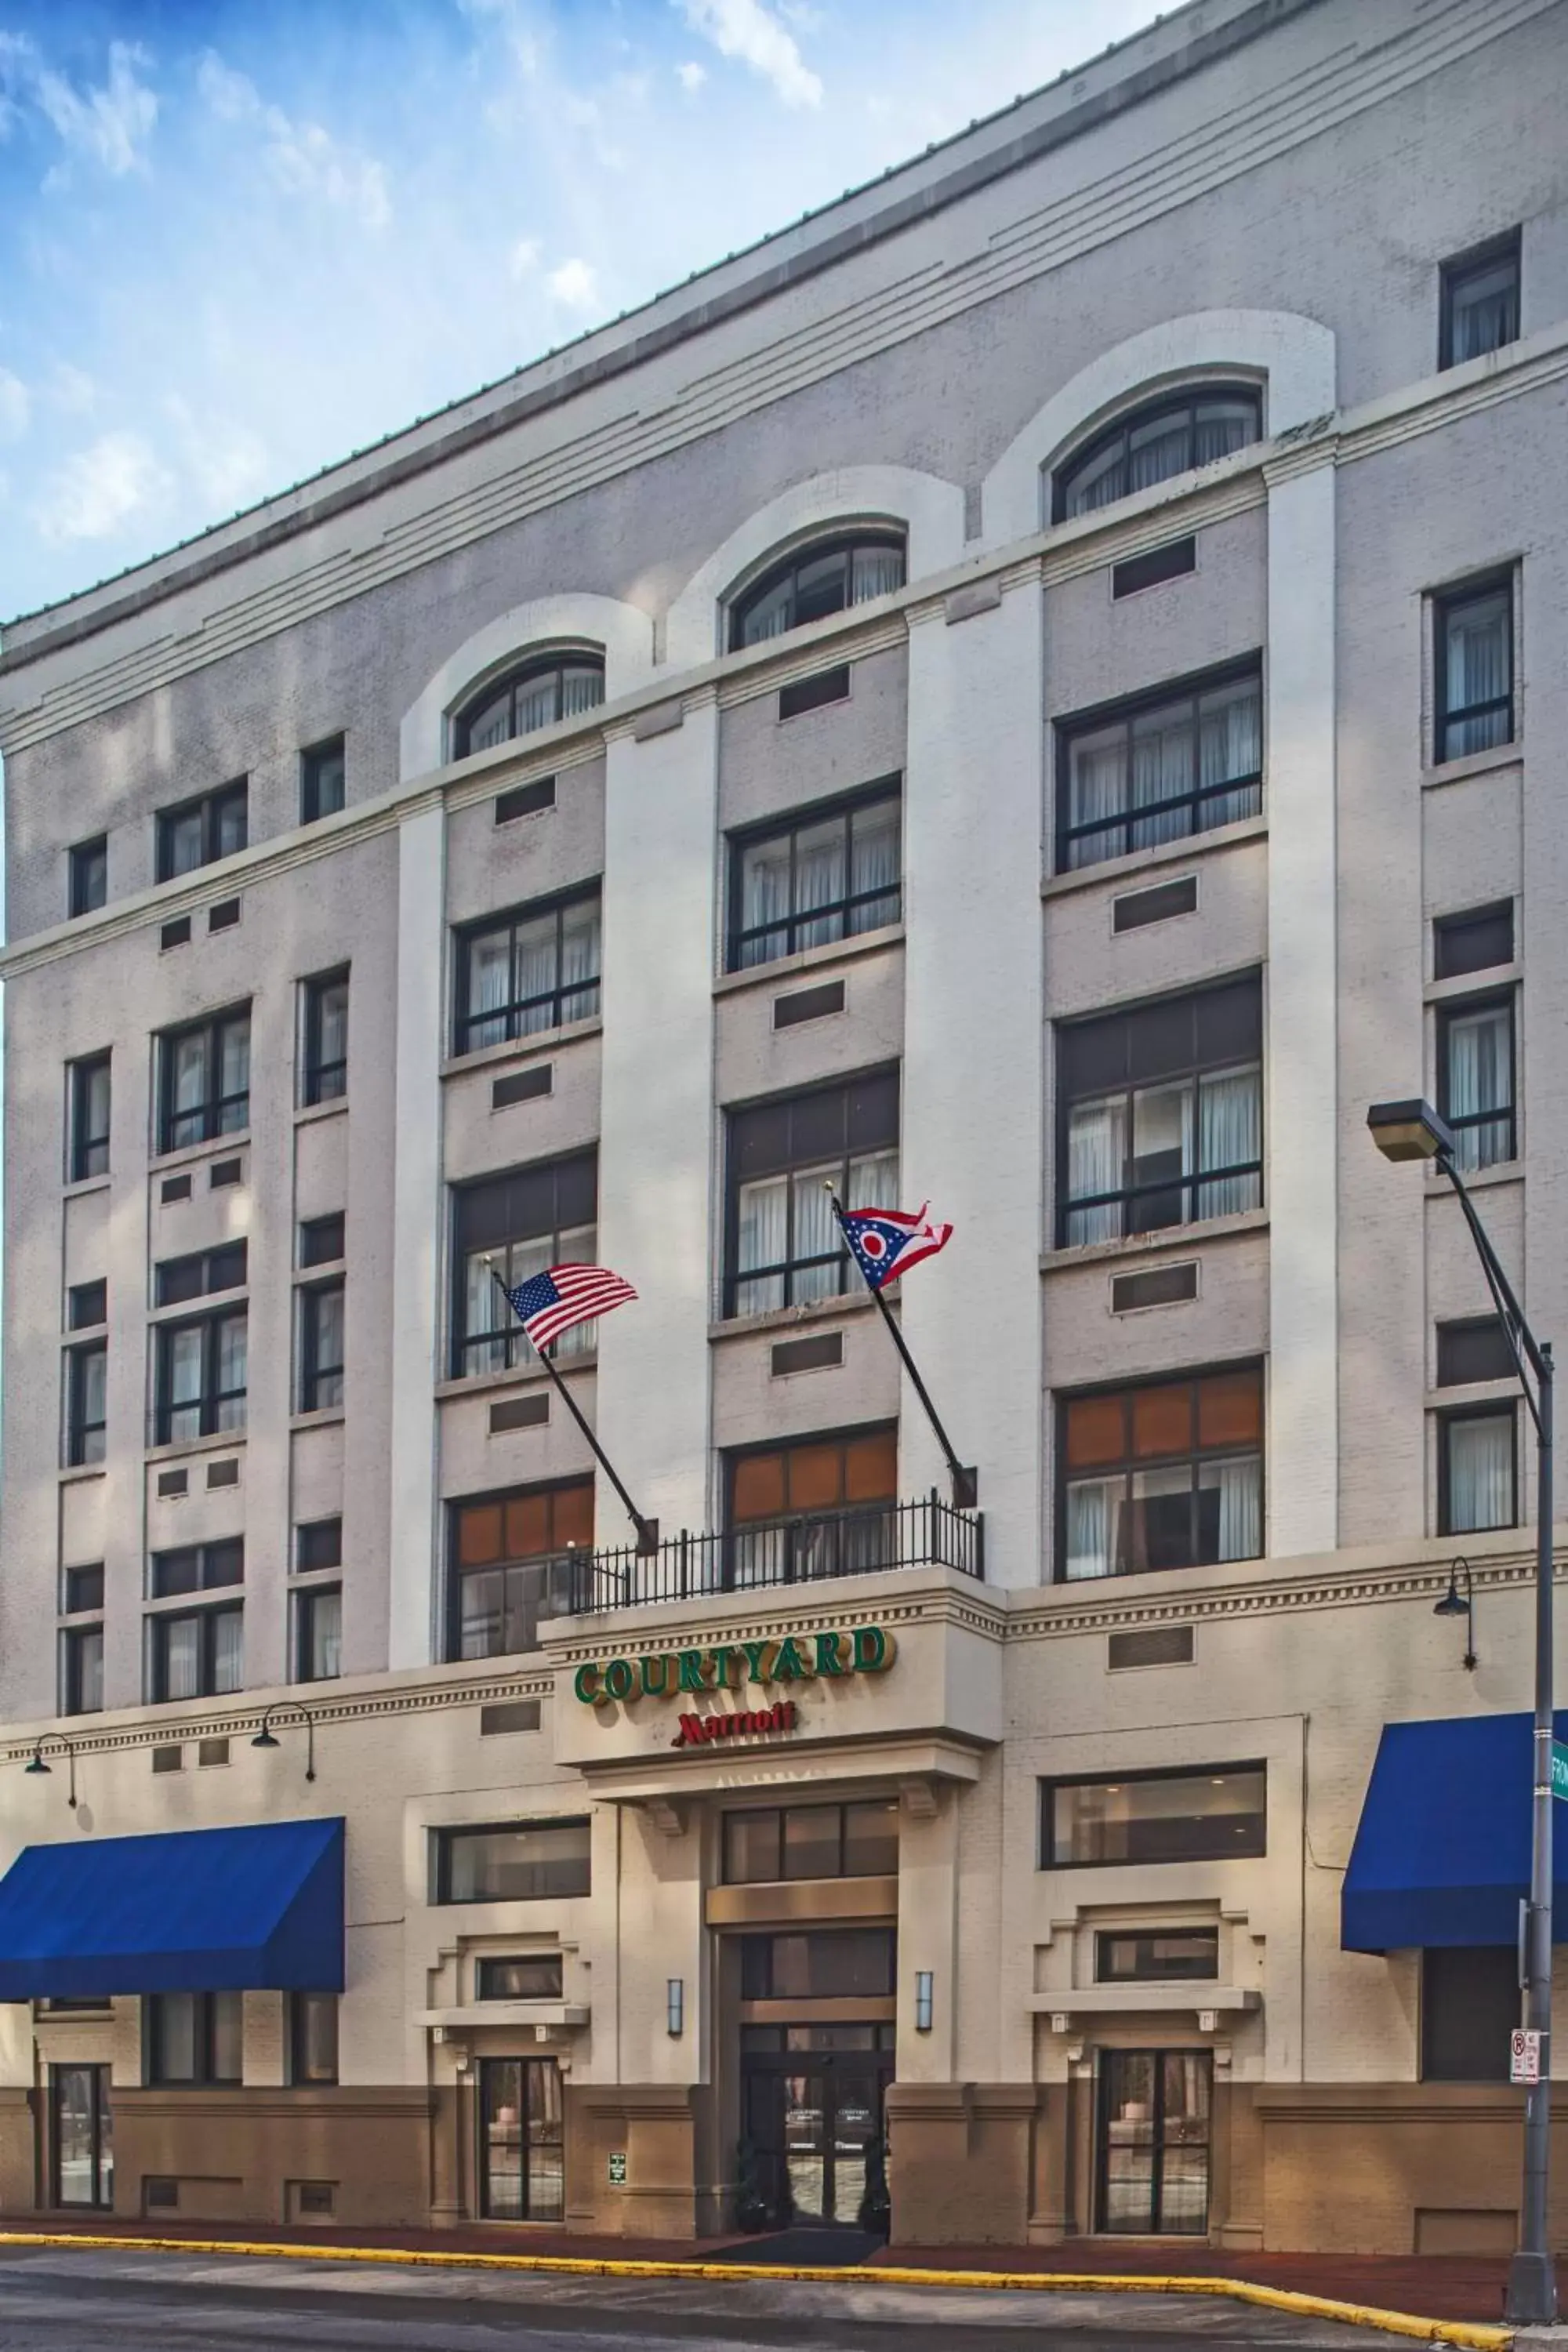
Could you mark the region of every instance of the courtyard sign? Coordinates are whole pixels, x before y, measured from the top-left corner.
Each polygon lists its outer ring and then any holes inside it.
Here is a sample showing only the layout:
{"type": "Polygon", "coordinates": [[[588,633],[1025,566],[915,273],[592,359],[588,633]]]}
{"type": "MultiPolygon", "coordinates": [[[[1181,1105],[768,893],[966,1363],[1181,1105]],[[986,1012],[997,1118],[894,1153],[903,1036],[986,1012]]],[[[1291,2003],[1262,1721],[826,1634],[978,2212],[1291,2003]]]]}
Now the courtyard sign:
{"type": "Polygon", "coordinates": [[[878,1625],[862,1625],[847,1632],[837,1631],[693,1649],[584,1662],[574,1673],[573,1687],[578,1701],[589,1706],[739,1689],[747,1684],[764,1686],[880,1673],[890,1667],[897,1651],[894,1636],[878,1625]]]}

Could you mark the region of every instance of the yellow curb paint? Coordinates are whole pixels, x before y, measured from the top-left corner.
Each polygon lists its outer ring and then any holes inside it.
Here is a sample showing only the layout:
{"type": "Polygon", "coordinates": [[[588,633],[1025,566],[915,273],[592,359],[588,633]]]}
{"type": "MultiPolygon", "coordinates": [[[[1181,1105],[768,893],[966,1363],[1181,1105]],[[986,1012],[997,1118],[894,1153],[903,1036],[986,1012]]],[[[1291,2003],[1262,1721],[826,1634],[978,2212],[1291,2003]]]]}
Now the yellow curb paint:
{"type": "Polygon", "coordinates": [[[1507,2352],[1514,2335],[1508,2326],[1436,2319],[1228,2278],[1174,2274],[1082,2274],[926,2269],[889,2264],[823,2267],[495,2252],[474,2252],[60,2232],[0,2231],[0,2246],[31,2246],[179,2253],[616,2277],[952,2287],[982,2290],[1207,2295],[1363,2326],[1422,2341],[1468,2347],[1468,2352],[1507,2352]]]}

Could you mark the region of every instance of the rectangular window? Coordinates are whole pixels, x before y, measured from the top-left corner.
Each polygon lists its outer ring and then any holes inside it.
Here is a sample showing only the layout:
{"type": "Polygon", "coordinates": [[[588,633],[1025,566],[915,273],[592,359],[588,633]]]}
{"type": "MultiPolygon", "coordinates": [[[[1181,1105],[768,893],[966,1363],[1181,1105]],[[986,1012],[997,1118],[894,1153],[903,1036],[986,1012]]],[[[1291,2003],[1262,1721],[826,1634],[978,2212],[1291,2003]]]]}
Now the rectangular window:
{"type": "Polygon", "coordinates": [[[1433,597],[1435,644],[1435,760],[1437,763],[1509,743],[1514,740],[1512,582],[1510,575],[1433,597]]]}
{"type": "Polygon", "coordinates": [[[726,1579],[736,1587],[866,1572],[896,1559],[897,1430],[888,1428],[733,1454],[726,1464],[728,1489],[726,1579]]]}
{"type": "Polygon", "coordinates": [[[1101,1932],[1096,1936],[1096,1981],[1102,1983],[1136,1982],[1164,1982],[1193,1979],[1215,1980],[1218,1975],[1218,1929],[1212,1928],[1101,1932]]]}
{"type": "Polygon", "coordinates": [[[841,1804],[805,1804],[731,1811],[723,1816],[723,1879],[728,1884],[770,1883],[788,1880],[893,1875],[899,1869],[898,1807],[893,1801],[877,1799],[841,1804]]]}
{"type": "Polygon", "coordinates": [[[338,2078],[338,2023],[339,1996],[334,1992],[295,1991],[289,1996],[289,2018],[290,2081],[296,2085],[337,2084],[338,2078]]]}
{"type": "Polygon", "coordinates": [[[1522,2015],[1517,1953],[1512,1946],[1428,1948],[1421,1955],[1421,2039],[1423,2080],[1502,2084],[1508,2082],[1510,2040],[1522,2015]]]}
{"type": "Polygon", "coordinates": [[[472,1660],[536,1649],[540,1622],[572,1613],[575,1590],[593,1548],[594,1489],[592,1481],[581,1480],[551,1486],[521,1489],[452,1505],[449,1517],[450,1613],[447,1656],[472,1660]]]}
{"type": "Polygon", "coordinates": [[[1446,1536],[1515,1527],[1519,1522],[1517,1483],[1517,1440],[1515,1407],[1510,1402],[1472,1411],[1443,1413],[1438,1420],[1438,1533],[1446,1536]]]}
{"type": "Polygon", "coordinates": [[[1261,1554],[1263,1532],[1263,1402],[1261,1371],[1247,1368],[1068,1398],[1060,1405],[1058,1448],[1058,1556],[1067,1580],[1186,1568],[1257,1558],[1261,1554]]]}
{"type": "Polygon", "coordinates": [[[1434,979],[1442,981],[1510,963],[1514,956],[1513,901],[1504,901],[1435,919],[1434,926],[1434,979]]]}
{"type": "Polygon", "coordinates": [[[74,1467],[100,1464],[106,1456],[106,1426],[107,1343],[101,1340],[67,1351],[67,1465],[74,1467]]]}
{"type": "Polygon", "coordinates": [[[1436,1326],[1436,1385],[1440,1388],[1515,1378],[1517,1370],[1500,1318],[1492,1316],[1444,1321],[1436,1326]]]}
{"type": "Polygon", "coordinates": [[[153,1615],[149,1619],[149,1704],[164,1704],[237,1692],[243,1686],[243,1609],[237,1605],[153,1615]]]}
{"type": "Polygon", "coordinates": [[[345,738],[340,734],[300,751],[300,822],[310,824],[342,811],[345,801],[345,738]]]}
{"type": "Polygon", "coordinates": [[[73,1330],[94,1328],[107,1322],[107,1279],[100,1279],[72,1286],[68,1293],[68,1328],[73,1330]]]}
{"type": "Polygon", "coordinates": [[[344,969],[313,978],[303,984],[302,1021],[303,1052],[300,1074],[300,1098],[306,1107],[341,1098],[346,1094],[348,1058],[349,972],[344,969]]]}
{"type": "Polygon", "coordinates": [[[153,1295],[155,1306],[160,1308],[187,1302],[207,1295],[244,1287],[247,1279],[247,1243],[244,1240],[207,1252],[202,1252],[159,1263],[154,1269],[153,1295]]]}
{"type": "Polygon", "coordinates": [[[110,1055],[106,1052],[74,1062],[68,1066],[69,1133],[68,1163],[71,1181],[79,1181],[109,1172],[110,1103],[110,1055]]]}
{"type": "Polygon", "coordinates": [[[302,1682],[317,1682],[339,1678],[342,1673],[342,1591],[340,1586],[321,1586],[301,1591],[296,1595],[297,1621],[296,1656],[297,1679],[302,1682]]]}
{"type": "Polygon", "coordinates": [[[66,1629],[62,1637],[62,1712],[68,1716],[85,1715],[103,1710],[103,1629],[101,1623],[78,1625],[66,1629]]]}
{"type": "Polygon", "coordinates": [[[163,1323],[154,1328],[156,1377],[154,1413],[154,1444],[184,1444],[202,1436],[245,1429],[247,1415],[247,1311],[243,1306],[190,1319],[163,1323]]]}
{"type": "Polygon", "coordinates": [[[163,1034],[160,1040],[159,1150],[167,1151],[246,1130],[249,1122],[250,1011],[247,1005],[163,1034]]]}
{"type": "Polygon", "coordinates": [[[731,849],[731,903],[727,970],[754,968],[808,948],[828,945],[900,920],[901,907],[900,793],[896,785],[826,808],[819,808],[765,832],[734,837],[731,849]]]}
{"type": "Polygon", "coordinates": [[[587,1820],[569,1820],[437,1831],[434,1835],[435,1901],[439,1904],[489,1903],[574,1897],[590,1893],[590,1827],[587,1820]]]}
{"type": "Polygon", "coordinates": [[[1259,814],[1262,803],[1262,684],[1255,661],[1246,668],[1174,690],[1168,688],[1058,724],[1058,869],[1079,868],[1259,814]]]}
{"type": "Polygon", "coordinates": [[[828,1203],[827,1183],[848,1209],[897,1205],[900,1080],[896,1068],[732,1112],[729,1115],[724,1311],[730,1317],[753,1315],[843,1294],[849,1286],[850,1261],[828,1203]]]}
{"type": "Polygon", "coordinates": [[[890,1928],[868,1928],[743,1937],[741,1940],[742,2000],[887,1999],[896,1991],[896,1937],[890,1928]]]}
{"type": "Polygon", "coordinates": [[[334,1517],[300,1525],[296,1530],[296,1572],[300,1574],[338,1567],[342,1560],[342,1517],[334,1517]]]}
{"type": "Polygon", "coordinates": [[[1447,369],[1500,349],[1518,340],[1521,331],[1521,234],[1517,227],[1505,236],[1443,264],[1441,272],[1439,369],[1447,369]]]}
{"type": "Polygon", "coordinates": [[[345,1215],[342,1212],[301,1221],[299,1229],[299,1262],[301,1269],[341,1261],[345,1254],[345,1215]]]}
{"type": "MultiPolygon", "coordinates": [[[[594,1263],[596,1252],[596,1154],[591,1151],[559,1160],[545,1162],[454,1191],[456,1285],[452,1366],[453,1377],[535,1365],[535,1352],[498,1286],[496,1276],[510,1288],[557,1263],[594,1263]]],[[[595,1352],[597,1325],[590,1321],[566,1329],[553,1345],[555,1360],[572,1360],[595,1352]]]]}
{"type": "Polygon", "coordinates": [[[457,1015],[454,1051],[458,1055],[538,1034],[597,1014],[600,1009],[601,905],[599,885],[557,900],[529,905],[458,934],[457,1015]]]}
{"type": "Polygon", "coordinates": [[[1439,1006],[1437,1013],[1438,1110],[1455,1135],[1455,1162],[1461,1171],[1470,1172],[1516,1158],[1514,998],[1511,991],[1503,996],[1439,1006]]]}
{"type": "Polygon", "coordinates": [[[212,1543],[171,1549],[153,1554],[149,1567],[148,1586],[151,1598],[164,1599],[202,1591],[232,1588],[244,1582],[244,1542],[237,1538],[212,1543]]]}
{"type": "Polygon", "coordinates": [[[563,1995],[563,1961],[560,1953],[510,1958],[480,1958],[476,1964],[476,1998],[480,2000],[560,2000],[563,1995]]]}
{"type": "Polygon", "coordinates": [[[242,1995],[237,1990],[216,1992],[166,1992],[145,1996],[144,2010],[148,2081],[154,2085],[190,2086],[240,2084],[242,2077],[242,1995]]]}
{"type": "Polygon", "coordinates": [[[478,2064],[479,2139],[479,2201],[481,2217],[507,2221],[560,2221],[564,2210],[563,2123],[561,2069],[555,2059],[482,2058],[478,2064]]]}
{"type": "Polygon", "coordinates": [[[73,919],[101,908],[107,902],[107,836],[102,835],[72,845],[68,854],[69,869],[68,912],[73,919]]]}
{"type": "Polygon", "coordinates": [[[344,1395],[344,1335],[345,1284],[340,1281],[306,1286],[300,1291],[300,1377],[299,1409],[302,1413],[342,1406],[344,1395]]]}
{"type": "Polygon", "coordinates": [[[161,884],[245,849],[247,843],[247,783],[244,778],[157,814],[157,879],[161,884]]]}
{"type": "Polygon", "coordinates": [[[1042,1866],[1048,1868],[1258,1857],[1266,1853],[1266,1771],[1260,1763],[1058,1781],[1042,1786],[1042,1866]]]}
{"type": "Polygon", "coordinates": [[[1058,1028],[1058,1240],[1061,1246],[1117,1240],[1199,1220],[1257,1210],[1262,1202],[1261,988],[1257,975],[1245,980],[1058,1028]]]}
{"type": "Polygon", "coordinates": [[[493,822],[499,825],[552,809],[556,803],[556,778],[547,776],[498,794],[493,804],[493,822]]]}
{"type": "Polygon", "coordinates": [[[64,1571],[62,1586],[62,1612],[72,1615],[89,1611],[101,1611],[104,1604],[104,1568],[100,1562],[68,1569],[64,1571]]]}

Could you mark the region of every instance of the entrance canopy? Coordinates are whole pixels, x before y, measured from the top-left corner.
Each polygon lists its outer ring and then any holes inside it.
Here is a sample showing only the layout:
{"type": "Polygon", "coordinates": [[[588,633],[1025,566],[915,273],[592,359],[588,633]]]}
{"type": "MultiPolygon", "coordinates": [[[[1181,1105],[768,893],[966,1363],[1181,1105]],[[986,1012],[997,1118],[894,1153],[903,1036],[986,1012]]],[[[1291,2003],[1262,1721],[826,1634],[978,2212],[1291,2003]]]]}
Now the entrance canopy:
{"type": "MultiPolygon", "coordinates": [[[[1450,1946],[1515,1946],[1519,1931],[1519,1906],[1528,1894],[1531,1852],[1532,1717],[1524,1713],[1387,1725],[1383,1730],[1342,1894],[1342,1948],[1359,1951],[1450,1946]]],[[[1568,1818],[1555,1842],[1554,1931],[1557,1940],[1568,1940],[1568,1818]]],[[[1568,1717],[1557,1717],[1556,1736],[1563,1738],[1568,1717]]]]}
{"type": "Polygon", "coordinates": [[[343,1989],[343,1820],[331,1818],[28,1846],[0,1882],[0,2000],[198,1990],[267,1989],[330,1991],[343,1989]]]}

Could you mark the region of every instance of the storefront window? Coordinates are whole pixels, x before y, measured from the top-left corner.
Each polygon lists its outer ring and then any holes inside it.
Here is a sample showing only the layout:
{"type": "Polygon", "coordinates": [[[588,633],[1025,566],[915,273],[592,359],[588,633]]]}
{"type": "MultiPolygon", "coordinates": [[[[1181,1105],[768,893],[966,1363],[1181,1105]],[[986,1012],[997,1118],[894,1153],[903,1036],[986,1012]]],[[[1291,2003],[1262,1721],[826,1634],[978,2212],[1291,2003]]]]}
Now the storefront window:
{"type": "Polygon", "coordinates": [[[590,1892],[590,1827],[586,1819],[563,1822],[492,1826],[437,1832],[435,1842],[435,1902],[441,1904],[506,1902],[580,1896],[590,1892]]]}
{"type": "Polygon", "coordinates": [[[899,1868],[897,1804],[890,1799],[847,1803],[773,1808],[729,1813],[724,1820],[724,1879],[730,1884],[893,1874],[899,1868]]]}
{"type": "Polygon", "coordinates": [[[480,2210],[484,2219],[559,2221],[563,2215],[563,2140],[560,2068],[552,2059],[484,2059],[479,2065],[480,2157],[480,2210]]]}
{"type": "Polygon", "coordinates": [[[896,1937],[892,1929],[862,1929],[745,1937],[742,1941],[742,1998],[746,2000],[889,1998],[896,1990],[896,1937]]]}

